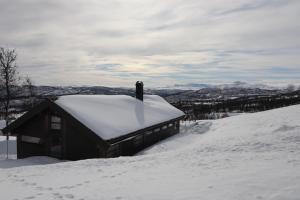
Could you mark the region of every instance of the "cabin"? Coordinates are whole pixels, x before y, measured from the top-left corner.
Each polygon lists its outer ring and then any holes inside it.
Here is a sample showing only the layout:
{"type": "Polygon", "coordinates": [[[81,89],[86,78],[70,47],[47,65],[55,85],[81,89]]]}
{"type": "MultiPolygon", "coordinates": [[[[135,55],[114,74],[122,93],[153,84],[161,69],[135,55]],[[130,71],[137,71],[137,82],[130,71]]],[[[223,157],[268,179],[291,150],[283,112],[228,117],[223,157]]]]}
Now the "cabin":
{"type": "Polygon", "coordinates": [[[143,83],[138,81],[136,84],[136,97],[124,95],[74,95],[60,96],[56,101],[46,100],[16,120],[3,129],[3,133],[17,137],[17,158],[23,158],[33,156],[48,156],[68,160],[76,160],[92,158],[108,158],[122,156],[130,156],[155,143],[179,132],[180,126],[180,119],[184,118],[184,113],[171,105],[161,97],[156,95],[143,95],[143,83]]]}

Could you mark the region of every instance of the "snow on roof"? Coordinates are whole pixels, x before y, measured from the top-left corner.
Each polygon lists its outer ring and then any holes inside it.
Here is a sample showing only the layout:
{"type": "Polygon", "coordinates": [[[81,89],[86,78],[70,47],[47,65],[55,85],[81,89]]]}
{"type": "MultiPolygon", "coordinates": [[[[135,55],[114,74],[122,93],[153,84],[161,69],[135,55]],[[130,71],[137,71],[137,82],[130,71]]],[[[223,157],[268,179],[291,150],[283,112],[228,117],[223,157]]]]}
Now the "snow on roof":
{"type": "Polygon", "coordinates": [[[133,97],[124,95],[69,95],[60,97],[54,102],[87,127],[93,131],[104,140],[112,139],[159,123],[183,116],[184,113],[171,105],[162,98],[156,95],[144,95],[144,101],[141,101],[133,97]]]}

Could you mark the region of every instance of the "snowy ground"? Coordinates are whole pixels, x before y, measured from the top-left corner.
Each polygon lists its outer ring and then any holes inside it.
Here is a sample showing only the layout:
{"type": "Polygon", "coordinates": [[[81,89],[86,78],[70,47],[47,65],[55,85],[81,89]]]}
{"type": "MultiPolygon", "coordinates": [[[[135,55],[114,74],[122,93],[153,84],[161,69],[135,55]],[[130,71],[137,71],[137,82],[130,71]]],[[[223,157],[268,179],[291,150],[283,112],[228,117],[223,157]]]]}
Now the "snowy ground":
{"type": "MultiPolygon", "coordinates": [[[[9,136],[8,146],[9,158],[12,159],[16,159],[16,138],[11,136],[10,138],[9,136]]],[[[0,164],[0,166],[2,162],[1,161],[2,160],[5,158],[6,158],[7,154],[6,151],[7,153],[7,144],[6,137],[4,136],[0,136],[0,164]]]]}
{"type": "Polygon", "coordinates": [[[244,200],[262,199],[283,200],[300,200],[300,105],[258,113],[241,115],[213,121],[190,122],[182,126],[181,133],[150,148],[133,157],[123,157],[112,159],[94,159],[71,162],[60,162],[54,159],[43,157],[32,158],[20,160],[0,160],[0,193],[1,199],[126,199],[183,199],[244,200]],[[43,165],[28,166],[28,163],[39,164],[43,165]]]}
{"type": "MultiPolygon", "coordinates": [[[[7,144],[8,144],[8,146],[9,158],[12,159],[16,159],[16,138],[14,137],[9,137],[9,139],[8,143],[7,142],[6,140],[6,136],[2,136],[3,134],[1,130],[6,126],[6,121],[4,120],[0,120],[0,159],[0,165],[4,163],[1,161],[2,160],[7,157],[7,144]]],[[[1,169],[1,165],[0,167],[1,169]]]]}
{"type": "Polygon", "coordinates": [[[4,128],[6,124],[6,121],[4,120],[0,120],[0,129],[4,128]]]}

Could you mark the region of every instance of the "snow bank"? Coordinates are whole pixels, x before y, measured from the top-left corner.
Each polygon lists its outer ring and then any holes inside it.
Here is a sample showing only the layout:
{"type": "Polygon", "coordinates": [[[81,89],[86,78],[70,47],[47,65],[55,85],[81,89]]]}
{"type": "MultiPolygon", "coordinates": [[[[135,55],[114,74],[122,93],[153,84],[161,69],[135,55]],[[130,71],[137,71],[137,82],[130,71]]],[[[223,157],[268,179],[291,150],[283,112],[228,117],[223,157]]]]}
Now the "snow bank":
{"type": "Polygon", "coordinates": [[[241,115],[213,121],[200,121],[183,124],[181,133],[143,152],[144,155],[132,157],[123,157],[111,159],[94,159],[46,165],[41,165],[0,169],[0,177],[1,199],[141,199],[164,199],[243,200],[263,199],[276,200],[298,200],[300,195],[300,105],[258,113],[241,115]]]}
{"type": "Polygon", "coordinates": [[[17,155],[16,138],[16,137],[11,136],[10,135],[9,140],[7,144],[6,137],[7,136],[0,136],[0,160],[6,158],[7,145],[8,143],[8,150],[9,158],[12,159],[16,159],[17,155]]]}
{"type": "Polygon", "coordinates": [[[54,158],[41,156],[42,157],[37,156],[35,157],[31,157],[24,159],[16,159],[0,160],[0,169],[12,168],[17,167],[31,166],[38,165],[43,165],[48,164],[59,163],[63,161],[59,160],[58,160],[54,158]]]}
{"type": "Polygon", "coordinates": [[[0,129],[3,129],[6,125],[6,121],[4,120],[0,120],[0,129]]]}
{"type": "Polygon", "coordinates": [[[4,120],[0,120],[0,160],[5,159],[7,156],[7,146],[8,144],[8,150],[9,158],[12,159],[16,159],[17,155],[16,154],[16,138],[11,136],[8,138],[10,139],[7,144],[6,138],[6,136],[2,136],[3,134],[1,130],[6,126],[6,121],[4,120]]]}
{"type": "Polygon", "coordinates": [[[6,121],[4,120],[0,120],[0,136],[3,135],[2,129],[6,126],[6,121]]]}
{"type": "Polygon", "coordinates": [[[118,137],[150,126],[176,118],[180,117],[185,114],[171,105],[162,98],[155,95],[145,95],[143,102],[132,97],[124,95],[70,95],[60,97],[55,103],[74,116],[78,120],[97,134],[102,138],[106,140],[118,137]]]}

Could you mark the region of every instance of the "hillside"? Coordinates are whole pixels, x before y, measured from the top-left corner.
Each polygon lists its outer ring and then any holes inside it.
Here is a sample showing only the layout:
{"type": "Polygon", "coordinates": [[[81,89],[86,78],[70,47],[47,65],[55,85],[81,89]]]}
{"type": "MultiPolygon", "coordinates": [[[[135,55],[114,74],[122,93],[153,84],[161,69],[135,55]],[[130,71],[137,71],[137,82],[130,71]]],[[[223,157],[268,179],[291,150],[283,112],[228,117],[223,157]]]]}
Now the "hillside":
{"type": "Polygon", "coordinates": [[[260,199],[285,200],[300,199],[300,105],[283,108],[257,113],[240,115],[213,121],[201,121],[182,124],[181,133],[150,148],[133,157],[123,157],[111,159],[94,159],[71,162],[59,162],[50,158],[40,157],[21,160],[0,160],[0,177],[1,199],[151,199],[210,199],[247,200],[260,199]],[[31,162],[35,166],[28,166],[31,162]]]}

